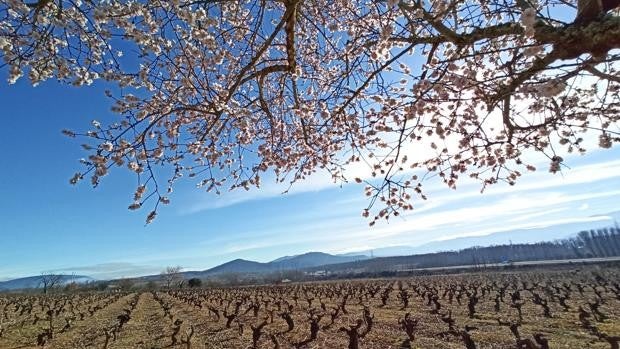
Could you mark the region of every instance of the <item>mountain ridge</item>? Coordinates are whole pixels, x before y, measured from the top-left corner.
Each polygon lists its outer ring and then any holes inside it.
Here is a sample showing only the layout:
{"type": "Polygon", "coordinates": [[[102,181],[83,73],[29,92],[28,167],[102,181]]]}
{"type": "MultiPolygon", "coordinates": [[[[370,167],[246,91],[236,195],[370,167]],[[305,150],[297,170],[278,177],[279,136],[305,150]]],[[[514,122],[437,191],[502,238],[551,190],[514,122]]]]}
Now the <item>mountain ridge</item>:
{"type": "Polygon", "coordinates": [[[351,255],[360,254],[369,256],[372,253],[374,257],[388,257],[430,253],[444,251],[454,251],[470,247],[479,246],[483,247],[502,244],[519,243],[533,243],[543,241],[549,241],[565,239],[574,236],[583,230],[588,230],[608,227],[614,224],[615,221],[620,221],[620,211],[609,212],[609,213],[593,215],[589,217],[609,217],[609,219],[602,219],[599,221],[592,221],[558,224],[548,226],[525,229],[517,229],[492,233],[484,235],[459,237],[443,240],[437,240],[418,245],[399,245],[380,247],[373,249],[349,252],[341,255],[351,255]]]}
{"type": "MultiPolygon", "coordinates": [[[[251,274],[256,273],[260,274],[291,270],[304,269],[336,264],[367,260],[374,258],[406,256],[444,251],[455,251],[476,246],[480,247],[514,243],[530,243],[559,240],[573,237],[581,231],[613,226],[620,218],[620,210],[608,213],[595,215],[589,217],[605,217],[599,221],[592,221],[561,224],[529,229],[518,229],[493,233],[479,236],[462,237],[430,242],[415,246],[397,245],[339,254],[330,254],[322,252],[310,252],[294,255],[286,255],[267,262],[259,262],[238,258],[205,270],[187,271],[180,273],[187,279],[195,277],[204,278],[229,273],[251,274]]],[[[0,281],[0,291],[27,288],[39,288],[41,276],[30,276],[0,281]]],[[[96,280],[90,276],[62,274],[64,284],[76,279],[80,282],[96,280]]],[[[158,281],[162,275],[146,275],[135,279],[158,281]]]]}
{"type": "Polygon", "coordinates": [[[281,257],[266,263],[252,261],[239,258],[199,272],[186,272],[195,275],[200,274],[207,276],[229,273],[265,273],[289,270],[303,269],[305,268],[364,260],[370,257],[362,255],[354,255],[346,256],[336,255],[320,252],[308,252],[298,255],[281,257]]]}
{"type": "MultiPolygon", "coordinates": [[[[40,275],[36,276],[31,276],[7,280],[5,281],[0,281],[0,291],[16,290],[21,289],[28,289],[39,288],[42,283],[43,276],[40,275]]],[[[95,279],[89,276],[83,275],[56,274],[53,276],[60,276],[60,280],[59,284],[65,285],[71,282],[83,283],[90,281],[95,281],[95,279]]]]}

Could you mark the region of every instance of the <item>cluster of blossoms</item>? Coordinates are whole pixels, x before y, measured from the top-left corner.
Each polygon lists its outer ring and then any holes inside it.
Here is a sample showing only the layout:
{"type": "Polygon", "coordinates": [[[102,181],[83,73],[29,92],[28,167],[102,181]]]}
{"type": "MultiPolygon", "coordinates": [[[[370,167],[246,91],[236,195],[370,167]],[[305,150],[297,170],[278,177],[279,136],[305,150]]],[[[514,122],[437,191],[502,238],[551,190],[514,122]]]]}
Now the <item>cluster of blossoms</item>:
{"type": "Polygon", "coordinates": [[[538,94],[541,96],[550,98],[561,94],[567,89],[567,84],[563,81],[559,81],[551,80],[538,86],[538,94]]]}
{"type": "Polygon", "coordinates": [[[535,32],[536,17],[537,15],[536,9],[532,7],[527,7],[529,8],[525,9],[521,15],[521,25],[524,27],[525,31],[525,35],[529,36],[530,37],[534,36],[535,32]]]}
{"type": "MultiPolygon", "coordinates": [[[[169,203],[174,183],[183,178],[195,179],[199,188],[218,193],[223,189],[256,188],[272,173],[278,182],[299,182],[317,171],[328,171],[336,181],[348,181],[347,167],[368,164],[368,176],[354,180],[365,184],[370,206],[361,213],[375,222],[411,209],[416,198],[425,199],[421,181],[432,176],[454,189],[462,177],[478,179],[484,186],[503,181],[513,185],[524,170],[535,170],[525,156],[535,149],[551,158],[551,172],[560,171],[562,159],[556,152],[555,142],[568,151],[582,148],[582,133],[592,130],[600,133],[599,146],[609,148],[617,139],[619,93],[617,46],[604,51],[605,60],[591,61],[585,38],[583,48],[565,45],[565,29],[543,15],[550,9],[571,11],[571,6],[547,0],[524,9],[520,1],[478,0],[464,2],[448,0],[433,2],[428,6],[412,1],[331,0],[262,2],[257,0],[144,2],[113,0],[101,2],[39,0],[29,4],[15,0],[0,3],[0,56],[11,84],[26,74],[33,86],[52,77],[71,85],[88,85],[101,79],[117,85],[106,94],[115,101],[111,109],[120,116],[111,124],[94,123],[88,132],[63,131],[67,136],[87,138],[85,170],[69,180],[74,184],[89,175],[94,186],[114,168],[124,168],[136,174],[140,182],[128,208],[136,210],[152,197],[156,206],[147,216],[147,223],[155,218],[158,205],[169,203]]],[[[587,33],[578,29],[570,33],[571,43],[587,33]]]]}
{"type": "Polygon", "coordinates": [[[610,135],[606,133],[602,133],[599,137],[599,147],[604,149],[608,149],[612,147],[612,137],[608,136],[610,135]]]}

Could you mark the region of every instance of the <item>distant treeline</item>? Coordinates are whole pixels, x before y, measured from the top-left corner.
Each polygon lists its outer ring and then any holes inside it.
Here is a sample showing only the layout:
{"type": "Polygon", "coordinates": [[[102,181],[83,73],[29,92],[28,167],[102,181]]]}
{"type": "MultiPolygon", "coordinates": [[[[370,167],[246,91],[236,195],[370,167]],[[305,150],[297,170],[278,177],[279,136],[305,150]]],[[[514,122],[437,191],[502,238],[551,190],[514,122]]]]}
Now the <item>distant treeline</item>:
{"type": "Polygon", "coordinates": [[[325,266],[315,269],[323,269],[329,272],[351,271],[366,272],[374,272],[420,268],[445,267],[467,265],[483,266],[488,264],[507,263],[525,261],[558,260],[620,256],[620,226],[613,227],[579,232],[576,237],[560,240],[527,244],[514,244],[483,247],[472,247],[457,251],[449,251],[414,255],[410,256],[388,257],[376,258],[369,260],[325,266]]]}

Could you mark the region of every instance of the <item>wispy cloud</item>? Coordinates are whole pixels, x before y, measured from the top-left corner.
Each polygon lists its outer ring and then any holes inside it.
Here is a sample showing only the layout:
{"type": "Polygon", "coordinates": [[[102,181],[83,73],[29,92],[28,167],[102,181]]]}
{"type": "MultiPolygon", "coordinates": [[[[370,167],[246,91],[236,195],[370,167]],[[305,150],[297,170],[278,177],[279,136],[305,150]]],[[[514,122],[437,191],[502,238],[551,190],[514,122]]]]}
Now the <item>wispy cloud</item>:
{"type": "MultiPolygon", "coordinates": [[[[583,165],[567,171],[563,177],[555,177],[549,174],[537,174],[514,187],[505,186],[481,195],[477,183],[471,183],[456,191],[443,192],[439,195],[433,195],[412,212],[391,220],[389,224],[381,223],[371,229],[367,228],[367,222],[356,215],[334,214],[331,218],[309,219],[306,213],[287,218],[286,224],[271,225],[264,229],[217,237],[204,243],[220,246],[219,251],[224,254],[242,254],[254,250],[279,250],[294,246],[330,246],[321,250],[335,251],[354,250],[355,241],[363,241],[365,246],[380,247],[392,244],[420,244],[446,236],[450,238],[483,235],[507,230],[532,228],[541,225],[604,220],[590,217],[589,205],[584,209],[584,203],[599,200],[605,200],[620,195],[620,190],[609,190],[620,175],[620,161],[615,160],[597,164],[583,165]],[[599,183],[600,191],[593,190],[593,183],[599,183]],[[568,210],[575,211],[566,215],[568,210]],[[449,231],[453,234],[445,235],[449,231]]],[[[322,204],[320,212],[341,212],[364,204],[364,197],[356,196],[322,204]]]]}
{"type": "Polygon", "coordinates": [[[110,263],[105,263],[90,265],[66,267],[64,268],[55,269],[54,272],[84,274],[92,277],[96,279],[105,279],[127,277],[131,277],[150,274],[157,274],[162,270],[162,266],[148,265],[144,265],[125,262],[114,262],[110,263]]]}
{"type": "Polygon", "coordinates": [[[594,216],[592,217],[577,217],[571,218],[571,217],[559,219],[538,221],[525,223],[516,225],[512,225],[508,228],[495,228],[448,235],[444,235],[441,237],[431,241],[443,241],[458,238],[466,237],[485,236],[494,233],[515,230],[543,228],[571,223],[604,222],[611,222],[612,217],[606,216],[594,216]]]}
{"type": "MultiPolygon", "coordinates": [[[[546,216],[550,216],[559,205],[587,200],[606,198],[620,195],[620,190],[593,193],[568,194],[559,192],[547,192],[531,193],[526,196],[513,195],[495,200],[489,200],[487,204],[480,204],[455,209],[439,210],[425,214],[419,214],[413,213],[405,217],[409,224],[404,222],[390,229],[386,229],[378,234],[381,238],[416,231],[437,231],[451,229],[455,227],[460,227],[465,230],[475,230],[477,226],[487,223],[492,226],[489,233],[503,230],[518,229],[526,227],[533,227],[540,223],[540,219],[526,219],[527,223],[521,224],[505,224],[511,220],[526,215],[532,215],[546,212],[546,216]]],[[[565,218],[563,222],[574,222],[591,219],[592,217],[571,215],[570,217],[565,218]]],[[[471,232],[464,231],[451,237],[467,236],[471,232]]],[[[560,220],[544,223],[545,224],[561,224],[560,220]]],[[[538,218],[542,215],[537,215],[530,218],[538,218]]]]}
{"type": "Polygon", "coordinates": [[[564,207],[553,208],[546,210],[539,210],[539,211],[516,216],[505,221],[513,224],[519,222],[530,221],[536,218],[548,216],[553,214],[567,211],[573,209],[572,207],[568,206],[562,206],[564,207]]]}
{"type": "MultiPolygon", "coordinates": [[[[353,182],[347,183],[335,183],[326,171],[315,173],[303,181],[298,182],[291,186],[288,182],[277,182],[273,176],[267,176],[261,188],[252,188],[248,191],[241,189],[228,192],[224,192],[220,195],[199,192],[194,194],[187,200],[191,204],[181,207],[179,213],[183,215],[226,207],[250,201],[263,200],[284,196],[291,196],[311,192],[316,192],[328,189],[337,189],[343,186],[354,185],[360,188],[358,197],[344,200],[360,201],[364,199],[361,194],[363,186],[353,182]]],[[[620,160],[610,160],[596,163],[573,165],[583,160],[575,155],[571,155],[565,162],[573,168],[564,168],[561,173],[551,174],[547,172],[548,159],[536,156],[534,163],[540,169],[533,173],[527,173],[519,180],[515,186],[510,186],[501,184],[489,187],[484,193],[497,195],[572,185],[585,184],[612,178],[620,178],[620,160]]],[[[425,187],[426,193],[436,193],[442,198],[461,199],[465,197],[478,196],[482,187],[480,183],[468,178],[464,178],[458,183],[456,192],[447,189],[442,182],[430,180],[425,187]],[[441,194],[449,191],[448,195],[441,194]]],[[[371,172],[364,163],[356,163],[348,166],[345,172],[350,179],[357,177],[368,180],[372,180],[371,172]]],[[[618,152],[620,147],[609,151],[618,152]]]]}
{"type": "Polygon", "coordinates": [[[274,177],[269,177],[262,179],[263,183],[260,188],[251,188],[246,191],[241,188],[231,191],[224,191],[219,195],[212,193],[208,193],[200,192],[190,196],[190,204],[180,209],[179,212],[182,215],[191,214],[207,210],[217,209],[251,201],[270,199],[275,197],[284,196],[290,197],[299,194],[310,192],[315,192],[331,188],[331,189],[337,189],[343,184],[334,182],[327,173],[321,172],[309,176],[306,180],[298,182],[291,186],[288,182],[277,182],[274,177]]]}

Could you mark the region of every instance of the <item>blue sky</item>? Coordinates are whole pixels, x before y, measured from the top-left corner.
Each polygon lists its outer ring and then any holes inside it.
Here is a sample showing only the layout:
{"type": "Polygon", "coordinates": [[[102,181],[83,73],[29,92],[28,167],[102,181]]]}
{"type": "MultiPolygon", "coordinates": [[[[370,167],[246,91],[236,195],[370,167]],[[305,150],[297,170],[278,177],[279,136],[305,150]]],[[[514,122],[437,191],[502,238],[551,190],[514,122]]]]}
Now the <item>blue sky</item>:
{"type": "Polygon", "coordinates": [[[132,276],[157,273],[168,265],[180,265],[189,270],[205,269],[235,258],[267,261],[281,256],[319,250],[335,253],[396,245],[419,245],[427,242],[463,236],[483,235],[498,231],[575,222],[609,223],[602,215],[619,210],[617,204],[620,193],[620,149],[596,150],[584,156],[564,157],[571,168],[558,175],[549,174],[543,162],[539,172],[527,175],[514,187],[499,185],[480,195],[480,184],[463,182],[455,192],[430,181],[425,189],[431,200],[419,204],[412,214],[370,227],[360,213],[367,204],[362,184],[334,185],[324,176],[316,176],[294,188],[290,194],[280,195],[284,188],[268,182],[261,190],[226,193],[220,197],[195,189],[191,181],[179,182],[170,206],[161,208],[158,218],[149,226],[144,225],[146,211],[127,211],[135,186],[135,177],[125,171],[114,171],[94,190],[86,181],[72,187],[67,181],[81,167],[77,160],[86,155],[79,145],[81,140],[64,137],[60,132],[63,128],[86,130],[94,118],[104,122],[113,119],[101,85],[79,89],[46,82],[33,89],[22,79],[15,86],[0,85],[0,104],[2,108],[3,134],[0,138],[3,167],[0,180],[0,280],[38,274],[43,271],[75,272],[101,278],[132,276]]]}

